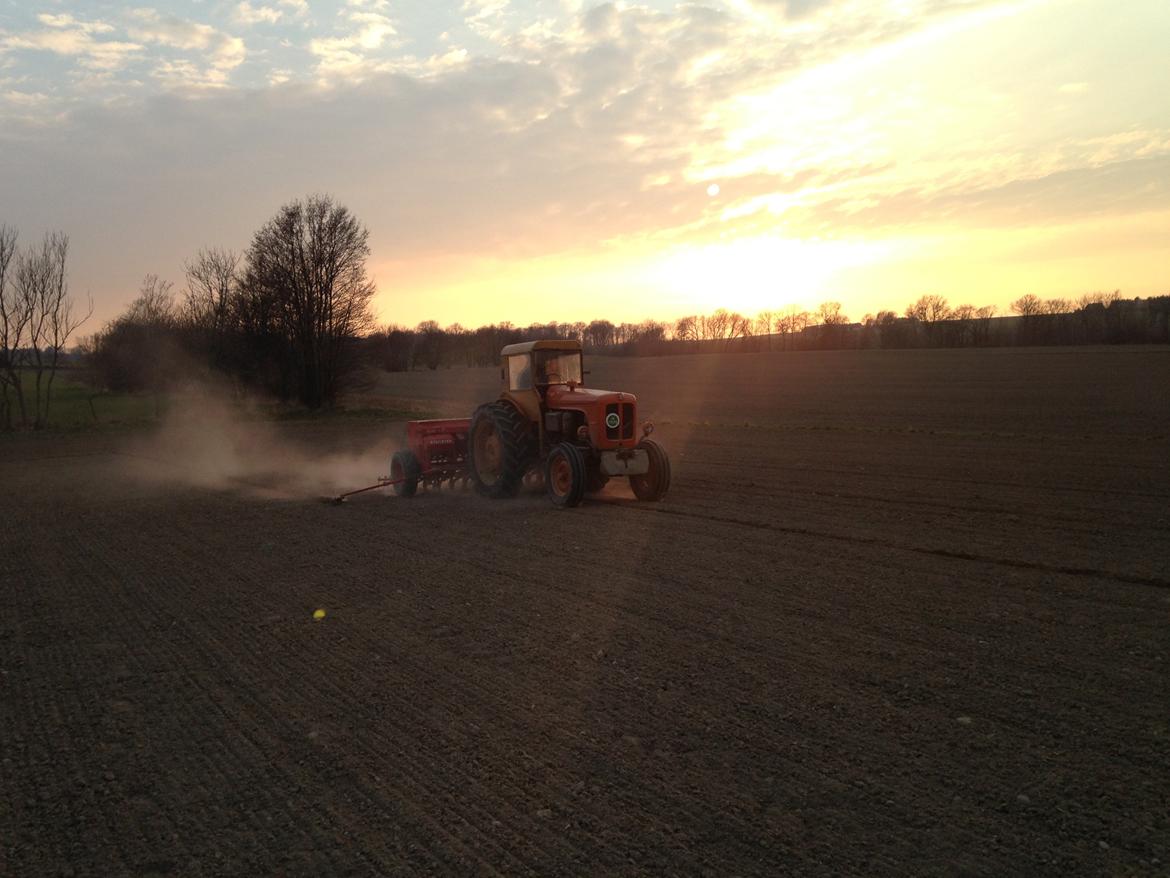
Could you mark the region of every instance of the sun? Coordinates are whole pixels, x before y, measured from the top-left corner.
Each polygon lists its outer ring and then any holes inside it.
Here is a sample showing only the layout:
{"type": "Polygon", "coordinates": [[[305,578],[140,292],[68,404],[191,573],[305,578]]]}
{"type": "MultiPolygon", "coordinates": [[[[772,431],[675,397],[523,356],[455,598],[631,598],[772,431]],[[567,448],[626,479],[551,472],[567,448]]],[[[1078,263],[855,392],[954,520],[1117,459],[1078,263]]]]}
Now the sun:
{"type": "Polygon", "coordinates": [[[810,308],[828,296],[832,280],[842,271],[879,260],[885,255],[886,247],[876,242],[799,239],[765,235],[712,244],[678,247],[652,260],[648,272],[650,281],[688,310],[706,312],[722,307],[749,315],[765,310],[776,310],[789,303],[800,303],[810,308]]]}

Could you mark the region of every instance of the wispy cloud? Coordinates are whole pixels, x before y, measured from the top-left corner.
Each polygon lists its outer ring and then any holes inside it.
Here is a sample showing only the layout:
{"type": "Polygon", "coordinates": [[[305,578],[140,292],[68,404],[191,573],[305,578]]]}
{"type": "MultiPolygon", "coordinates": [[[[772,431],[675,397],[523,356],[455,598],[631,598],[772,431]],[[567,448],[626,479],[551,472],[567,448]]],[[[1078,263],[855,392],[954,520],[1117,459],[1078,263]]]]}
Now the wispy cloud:
{"type": "Polygon", "coordinates": [[[244,25],[252,25],[261,23],[274,24],[280,21],[284,14],[283,10],[269,6],[261,5],[255,6],[247,0],[243,0],[235,8],[233,16],[236,21],[244,25]]]}
{"type": "Polygon", "coordinates": [[[78,20],[69,14],[40,14],[37,19],[44,27],[38,30],[0,36],[0,51],[42,51],[76,59],[80,65],[91,70],[114,71],[123,68],[142,48],[140,44],[113,39],[102,39],[97,36],[111,33],[116,29],[107,22],[78,20]]]}
{"type": "Polygon", "coordinates": [[[346,7],[339,12],[339,30],[344,32],[340,35],[310,40],[309,51],[317,58],[316,73],[323,79],[342,76],[351,79],[359,79],[392,68],[390,60],[379,53],[388,43],[392,43],[398,32],[394,23],[382,10],[386,7],[384,0],[347,0],[346,7]]]}
{"type": "Polygon", "coordinates": [[[128,31],[131,36],[143,43],[152,44],[197,54],[197,58],[161,59],[153,71],[159,79],[173,87],[220,87],[225,85],[231,72],[246,60],[247,52],[243,39],[220,31],[209,25],[163,14],[153,8],[139,8],[131,11],[128,31]]]}

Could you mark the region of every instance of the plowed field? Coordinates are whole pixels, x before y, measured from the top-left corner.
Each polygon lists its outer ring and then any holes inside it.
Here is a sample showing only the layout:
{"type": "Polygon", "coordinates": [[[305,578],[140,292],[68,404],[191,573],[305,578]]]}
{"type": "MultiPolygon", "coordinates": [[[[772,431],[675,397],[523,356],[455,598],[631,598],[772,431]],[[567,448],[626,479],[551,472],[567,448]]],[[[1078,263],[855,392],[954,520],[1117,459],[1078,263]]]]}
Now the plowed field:
{"type": "MultiPolygon", "coordinates": [[[[1170,350],[1144,349],[802,353],[595,361],[589,383],[635,392],[673,458],[674,486],[663,504],[640,504],[619,484],[575,510],[557,511],[538,493],[499,503],[447,490],[406,501],[371,493],[334,508],[315,496],[382,473],[399,428],[343,422],[285,426],[208,476],[204,446],[221,428],[180,425],[188,444],[97,435],[0,441],[0,875],[705,874],[709,875],[1170,874],[1170,350]]],[[[493,394],[495,369],[386,375],[381,391],[452,415],[493,394]]]]}

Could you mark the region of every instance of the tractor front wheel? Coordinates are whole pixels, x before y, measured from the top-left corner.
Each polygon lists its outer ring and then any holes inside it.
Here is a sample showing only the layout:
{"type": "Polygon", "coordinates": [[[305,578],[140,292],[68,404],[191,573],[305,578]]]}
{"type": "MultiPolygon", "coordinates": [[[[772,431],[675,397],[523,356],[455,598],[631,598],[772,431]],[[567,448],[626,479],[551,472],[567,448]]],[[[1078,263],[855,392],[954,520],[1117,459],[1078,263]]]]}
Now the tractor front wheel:
{"type": "Polygon", "coordinates": [[[417,491],[421,469],[418,460],[412,451],[402,450],[394,453],[391,460],[390,479],[396,483],[392,486],[396,495],[402,497],[413,497],[417,491]]]}
{"type": "Polygon", "coordinates": [[[631,488],[639,501],[659,501],[665,496],[670,486],[671,476],[670,462],[665,450],[655,440],[643,439],[636,448],[647,452],[649,459],[649,471],[642,475],[633,475],[629,477],[631,488]]]}
{"type": "Polygon", "coordinates": [[[496,402],[483,405],[476,409],[471,422],[468,445],[470,474],[478,492],[497,499],[515,496],[534,455],[530,425],[513,406],[505,402],[496,402]]]}
{"type": "Polygon", "coordinates": [[[587,477],[586,464],[581,450],[570,443],[559,443],[549,452],[545,467],[545,481],[548,494],[554,505],[563,508],[575,507],[579,505],[585,492],[587,477]]]}

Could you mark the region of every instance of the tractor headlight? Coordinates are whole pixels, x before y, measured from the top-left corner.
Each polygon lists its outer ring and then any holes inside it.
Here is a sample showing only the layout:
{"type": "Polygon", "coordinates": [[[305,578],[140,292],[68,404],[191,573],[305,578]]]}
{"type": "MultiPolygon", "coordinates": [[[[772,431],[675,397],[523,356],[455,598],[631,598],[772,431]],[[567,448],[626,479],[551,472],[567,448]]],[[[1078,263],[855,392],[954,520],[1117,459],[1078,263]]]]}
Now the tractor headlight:
{"type": "Polygon", "coordinates": [[[585,425],[583,425],[578,428],[577,433],[577,438],[581,441],[588,442],[589,438],[589,428],[585,425]]]}

